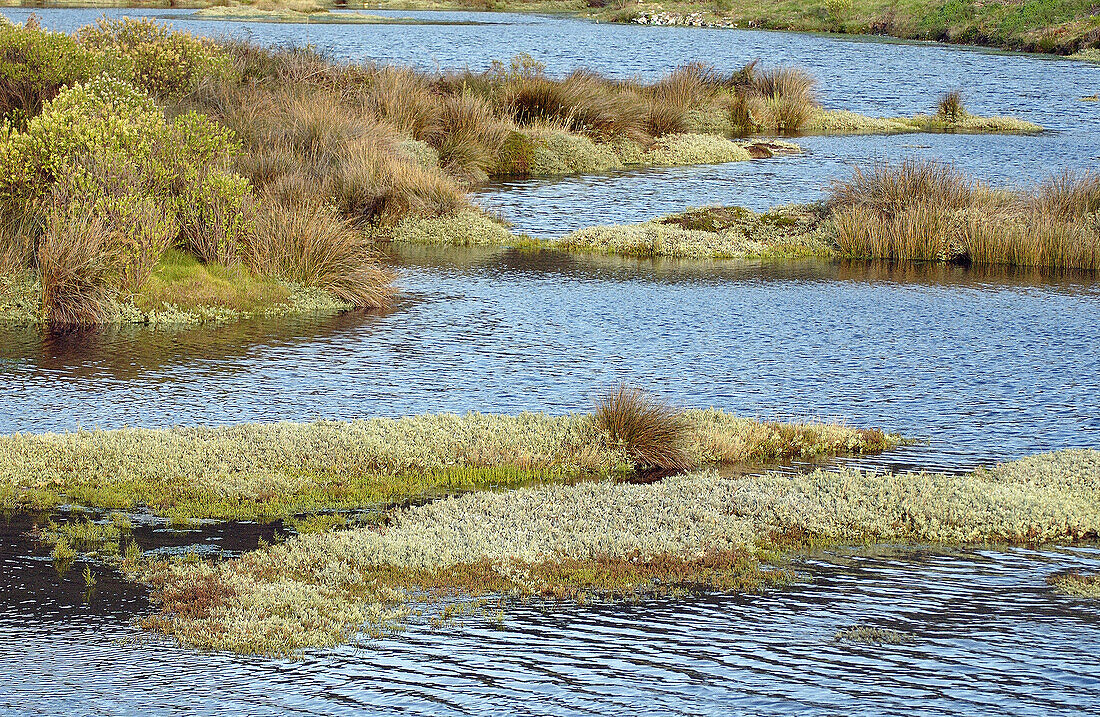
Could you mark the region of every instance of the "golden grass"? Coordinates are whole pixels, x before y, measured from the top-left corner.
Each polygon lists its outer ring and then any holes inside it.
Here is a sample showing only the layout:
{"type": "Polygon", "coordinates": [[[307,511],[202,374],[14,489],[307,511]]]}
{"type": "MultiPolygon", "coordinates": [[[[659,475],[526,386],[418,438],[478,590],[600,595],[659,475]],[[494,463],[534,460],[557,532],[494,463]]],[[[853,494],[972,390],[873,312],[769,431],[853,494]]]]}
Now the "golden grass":
{"type": "Polygon", "coordinates": [[[979,183],[947,164],[909,160],[898,165],[880,164],[868,170],[857,169],[849,180],[834,182],[829,200],[840,254],[858,258],[880,258],[901,261],[945,261],[984,265],[994,264],[1092,270],[1100,269],[1100,223],[1096,212],[1100,204],[1100,185],[1093,175],[1076,176],[1069,174],[1053,179],[1032,193],[997,191],[979,183]]]}
{"type": "Polygon", "coordinates": [[[329,207],[312,204],[288,205],[278,201],[268,201],[260,209],[256,219],[256,231],[246,250],[248,265],[261,274],[281,277],[306,286],[323,289],[339,299],[360,307],[380,308],[388,305],[393,295],[393,273],[382,268],[368,238],[329,207]]]}
{"type": "Polygon", "coordinates": [[[46,320],[55,325],[98,323],[106,320],[112,309],[114,296],[112,281],[117,272],[118,258],[117,249],[108,244],[107,225],[98,217],[78,216],[63,208],[52,207],[46,215],[44,231],[38,242],[37,253],[38,276],[41,288],[41,302],[46,320]]]}
{"type": "Polygon", "coordinates": [[[664,402],[649,398],[641,390],[621,386],[600,396],[593,416],[597,427],[607,434],[613,446],[621,447],[632,460],[636,468],[643,471],[654,470],[664,472],[682,471],[692,467],[682,447],[691,428],[680,413],[664,402]]]}

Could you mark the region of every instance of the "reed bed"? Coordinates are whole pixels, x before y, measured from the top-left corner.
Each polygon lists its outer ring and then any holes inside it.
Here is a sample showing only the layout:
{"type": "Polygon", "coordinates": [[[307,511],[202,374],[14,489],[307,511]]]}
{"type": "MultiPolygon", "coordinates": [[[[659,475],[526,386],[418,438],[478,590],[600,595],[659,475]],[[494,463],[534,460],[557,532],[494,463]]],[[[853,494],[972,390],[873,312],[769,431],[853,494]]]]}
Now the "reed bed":
{"type": "Polygon", "coordinates": [[[132,569],[153,586],[160,610],[142,624],[197,648],[283,654],[346,641],[357,633],[399,628],[402,616],[433,601],[503,596],[579,599],[707,589],[756,589],[783,581],[783,574],[765,563],[770,555],[814,544],[878,542],[959,544],[1076,542],[1100,537],[1100,451],[1074,450],[1042,455],[963,475],[926,473],[886,474],[847,470],[789,474],[767,473],[744,479],[724,478],[713,472],[686,474],[647,484],[596,482],[473,493],[398,512],[386,526],[306,535],[220,563],[134,565],[132,569]]]}
{"type": "Polygon", "coordinates": [[[839,251],[843,256],[908,261],[935,261],[985,265],[995,264],[1063,269],[1099,270],[1100,262],[1100,179],[1094,174],[1063,173],[1030,192],[995,190],[948,165],[932,161],[908,160],[897,165],[883,164],[867,169],[857,169],[850,179],[833,183],[829,201],[839,251]]]}

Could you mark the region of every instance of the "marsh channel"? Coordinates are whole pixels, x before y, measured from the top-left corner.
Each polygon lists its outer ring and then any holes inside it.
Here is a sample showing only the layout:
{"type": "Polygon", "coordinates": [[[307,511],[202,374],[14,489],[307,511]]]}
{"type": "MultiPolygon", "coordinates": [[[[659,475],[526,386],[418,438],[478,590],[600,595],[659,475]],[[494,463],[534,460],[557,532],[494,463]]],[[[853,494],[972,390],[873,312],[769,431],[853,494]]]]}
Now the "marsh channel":
{"type": "MultiPolygon", "coordinates": [[[[0,327],[0,433],[405,415],[445,411],[589,411],[595,390],[625,380],[682,406],[716,406],[741,415],[782,419],[827,419],[897,431],[920,442],[855,464],[890,469],[963,470],[1058,448],[1100,446],[1100,284],[1093,275],[814,261],[771,263],[652,261],[510,249],[403,248],[390,253],[404,296],[391,311],[174,330],[116,328],[57,335],[0,327]]],[[[32,518],[16,514],[0,520],[0,714],[897,714],[1100,714],[1100,618],[1096,603],[1056,594],[1044,580],[1057,571],[1100,569],[1098,547],[966,549],[873,547],[810,554],[798,562],[804,581],[760,595],[711,595],[620,604],[514,604],[497,618],[468,617],[436,627],[426,615],[395,636],[307,654],[296,661],[191,652],[144,635],[131,620],[149,610],[147,593],[100,566],[88,591],[79,564],[62,576],[28,534],[32,518]],[[841,639],[852,627],[881,628],[884,642],[841,639]]],[[[1048,128],[1041,136],[915,135],[799,138],[806,154],[772,160],[497,184],[477,191],[475,199],[533,236],[558,236],[583,226],[638,221],[693,206],[737,204],[754,208],[820,199],[828,181],[867,161],[915,156],[949,159],[996,185],[1024,185],[1065,169],[1094,169],[1100,156],[1100,103],[1082,100],[1100,92],[1100,66],[1077,61],[926,44],[766,32],[604,25],[536,15],[393,12],[424,24],[296,25],[200,21],[167,10],[147,12],[200,35],[247,34],[266,44],[311,43],[339,58],[472,70],[528,51],[557,75],[583,65],[612,76],[653,78],[690,61],[705,60],[728,72],[757,57],[767,66],[796,64],[814,73],[823,105],[887,116],[929,111],[942,91],[959,88],[973,112],[1019,116],[1048,128]]],[[[143,547],[241,552],[282,529],[277,526],[234,525],[179,531],[137,525],[143,547]]],[[[68,31],[93,21],[102,11],[37,9],[44,27],[68,31]]],[[[25,20],[31,10],[1,9],[11,20],[25,20]]]]}

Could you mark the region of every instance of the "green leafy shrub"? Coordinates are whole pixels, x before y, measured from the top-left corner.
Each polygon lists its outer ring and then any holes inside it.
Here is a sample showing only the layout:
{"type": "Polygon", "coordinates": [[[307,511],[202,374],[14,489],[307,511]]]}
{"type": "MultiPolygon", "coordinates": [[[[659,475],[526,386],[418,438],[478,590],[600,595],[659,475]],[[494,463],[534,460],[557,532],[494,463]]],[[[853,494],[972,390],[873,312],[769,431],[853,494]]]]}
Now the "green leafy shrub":
{"type": "Polygon", "coordinates": [[[213,41],[194,37],[189,33],[173,31],[170,25],[160,24],[153,20],[128,18],[114,19],[101,17],[96,24],[83,27],[78,34],[80,44],[85,48],[104,53],[119,76],[132,81],[134,85],[157,98],[178,98],[192,91],[205,76],[227,76],[233,67],[226,53],[220,52],[213,41]]]}
{"type": "Polygon", "coordinates": [[[169,123],[150,97],[123,80],[102,75],[88,83],[64,89],[20,132],[9,125],[0,128],[0,214],[15,216],[38,212],[45,226],[38,251],[45,312],[52,322],[100,321],[109,296],[119,290],[138,291],[167,247],[178,240],[203,260],[230,264],[238,260],[241,237],[252,229],[247,204],[252,191],[247,180],[229,171],[235,146],[231,133],[208,118],[190,112],[169,123]],[[84,250],[111,256],[112,261],[77,261],[84,250]],[[65,245],[67,231],[72,231],[71,246],[65,245]],[[89,236],[93,229],[101,235],[94,241],[89,236]]]}
{"type": "Polygon", "coordinates": [[[0,24],[0,117],[6,116],[17,125],[23,125],[27,119],[37,114],[44,102],[53,98],[63,87],[84,81],[97,74],[102,63],[99,56],[81,47],[67,34],[42,31],[33,16],[23,25],[0,24]]]}

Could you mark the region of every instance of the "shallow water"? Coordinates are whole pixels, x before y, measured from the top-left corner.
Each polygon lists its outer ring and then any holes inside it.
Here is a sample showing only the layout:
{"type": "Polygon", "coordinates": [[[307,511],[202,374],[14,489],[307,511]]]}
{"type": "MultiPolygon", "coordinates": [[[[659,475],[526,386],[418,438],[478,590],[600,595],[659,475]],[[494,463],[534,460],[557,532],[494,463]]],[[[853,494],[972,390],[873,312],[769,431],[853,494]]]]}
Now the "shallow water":
{"type": "MultiPolygon", "coordinates": [[[[357,417],[443,411],[588,410],[597,391],[625,379],[681,405],[717,406],[745,415],[785,419],[833,419],[896,430],[928,442],[857,463],[888,467],[961,469],[1056,448],[1100,445],[1099,286],[1091,276],[860,264],[648,261],[508,251],[408,249],[395,259],[407,297],[392,312],[175,331],[123,328],[60,336],[0,327],[0,432],[357,417]]],[[[146,639],[128,622],[150,609],[144,592],[99,569],[95,591],[86,592],[79,564],[62,577],[27,538],[28,518],[0,524],[0,714],[480,714],[787,714],[1100,714],[1100,624],[1094,604],[1056,595],[1043,582],[1053,571],[1100,568],[1097,548],[949,552],[882,548],[820,555],[801,566],[813,581],[760,596],[713,596],[625,605],[511,606],[501,622],[469,620],[436,631],[419,622],[392,639],[310,654],[301,663],[192,653],[146,639]],[[835,643],[836,630],[858,624],[912,632],[911,645],[875,646],[835,643]]],[[[728,202],[757,208],[818,198],[829,178],[846,175],[852,162],[912,155],[949,158],[995,183],[1027,183],[1064,168],[1088,168],[1100,157],[1100,105],[1078,101],[1100,90],[1100,68],[1083,63],[962,48],[760,32],[610,26],[531,16],[397,12],[450,22],[470,19],[490,24],[405,26],[229,24],[178,19],[178,25],[203,34],[250,33],[261,42],[311,42],[339,57],[478,69],[526,50],[558,74],[583,65],[617,76],[652,77],[703,58],[729,71],[758,56],[768,64],[801,64],[817,76],[824,105],[887,115],[926,111],[944,89],[961,88],[976,113],[1021,115],[1053,130],[1036,138],[921,135],[886,138],[804,138],[805,156],[746,163],[515,183],[486,188],[477,198],[534,235],[556,235],[590,224],[639,220],[691,206],[728,202]]],[[[263,531],[244,525],[227,536],[171,537],[210,549],[248,549],[263,531]]],[[[37,10],[46,26],[69,30],[95,20],[101,10],[37,10]]],[[[21,21],[30,11],[4,8],[0,14],[21,21]]],[[[169,539],[141,533],[146,547],[169,539]]]]}
{"type": "Polygon", "coordinates": [[[351,314],[320,322],[274,322],[185,331],[106,330],[73,336],[43,336],[31,329],[5,330],[0,379],[6,386],[0,433],[134,425],[157,426],[404,415],[442,411],[587,411],[598,391],[624,380],[684,406],[715,406],[743,415],[788,419],[835,419],[859,426],[878,426],[930,442],[884,458],[891,465],[959,468],[1056,448],[1100,445],[1100,338],[1096,335],[1100,288],[1091,278],[1046,280],[1028,273],[985,273],[954,268],[909,269],[811,262],[778,264],[663,262],[496,250],[427,249],[408,253],[401,262],[401,282],[409,297],[389,315],[351,314]]]}
{"type": "Polygon", "coordinates": [[[426,619],[414,620],[405,633],[386,639],[310,654],[301,662],[190,653],[146,637],[129,624],[132,616],[150,610],[145,593],[99,571],[96,590],[87,592],[79,564],[61,576],[24,536],[29,522],[0,523],[0,566],[15,579],[0,584],[0,715],[81,715],[242,714],[257,715],[446,714],[684,714],[907,713],[915,715],[1000,714],[1100,715],[1100,683],[1094,657],[1100,650],[1100,619],[1090,603],[1056,594],[1044,582],[1047,575],[1067,569],[1100,569],[1100,549],[930,552],[884,548],[824,554],[798,564],[808,582],[757,596],[715,595],[621,605],[512,605],[500,616],[468,618],[433,629],[426,619]],[[873,645],[834,641],[837,630],[857,625],[907,632],[913,641],[899,645],[873,645]]]}

